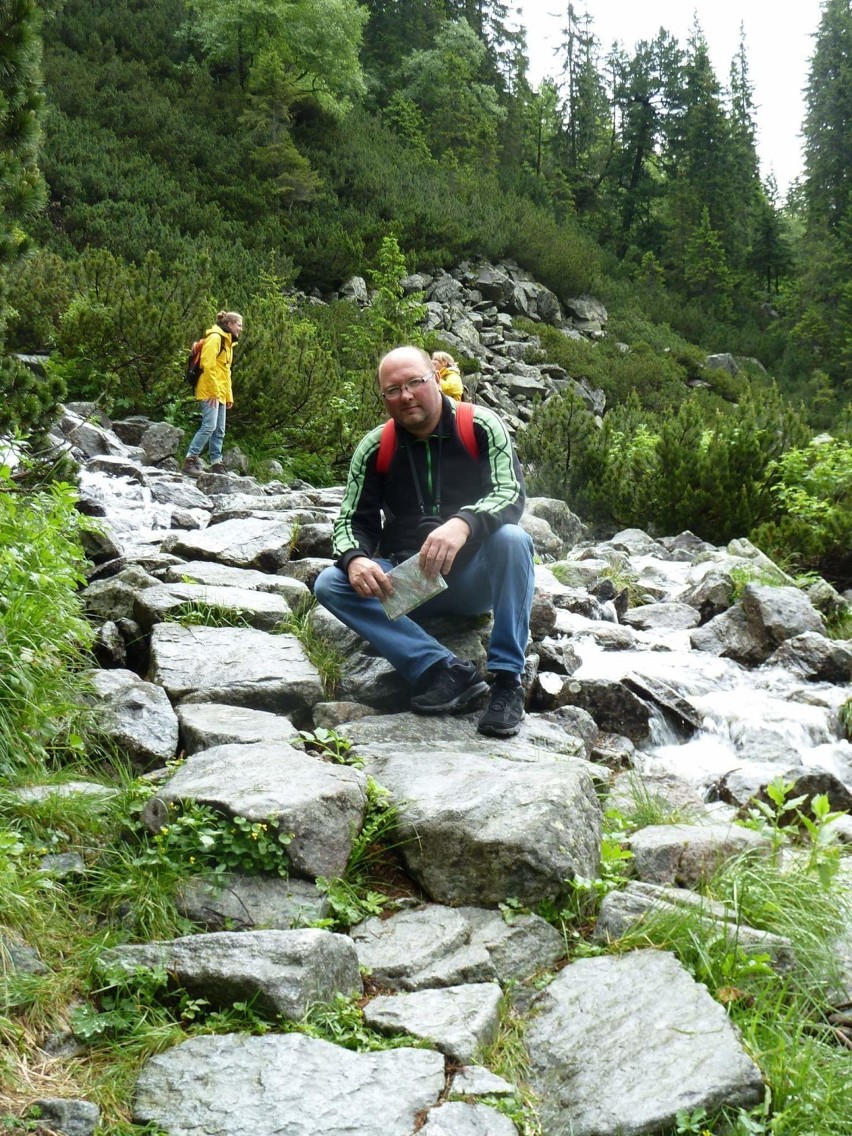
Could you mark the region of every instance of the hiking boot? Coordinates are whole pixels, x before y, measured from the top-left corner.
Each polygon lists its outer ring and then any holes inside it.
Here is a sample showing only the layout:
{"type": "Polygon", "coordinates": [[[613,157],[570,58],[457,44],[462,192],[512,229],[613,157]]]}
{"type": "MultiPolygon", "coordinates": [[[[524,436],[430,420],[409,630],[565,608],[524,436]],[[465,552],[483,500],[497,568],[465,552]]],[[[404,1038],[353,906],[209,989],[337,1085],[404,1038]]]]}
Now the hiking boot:
{"type": "Polygon", "coordinates": [[[209,472],[216,474],[223,474],[227,472],[226,468],[223,462],[219,461],[212,464],[209,469],[209,472]]]}
{"type": "Polygon", "coordinates": [[[478,722],[478,732],[485,735],[497,737],[509,737],[518,733],[524,714],[525,694],[521,683],[511,684],[497,681],[492,689],[489,705],[478,722]]]}
{"type": "Polygon", "coordinates": [[[460,661],[439,665],[434,678],[429,683],[424,690],[412,697],[410,704],[413,711],[423,715],[449,713],[465,706],[488,689],[488,685],[472,662],[460,661]]]}
{"type": "Polygon", "coordinates": [[[182,472],[191,476],[200,474],[202,471],[202,466],[199,457],[190,455],[184,461],[182,467],[182,472]]]}

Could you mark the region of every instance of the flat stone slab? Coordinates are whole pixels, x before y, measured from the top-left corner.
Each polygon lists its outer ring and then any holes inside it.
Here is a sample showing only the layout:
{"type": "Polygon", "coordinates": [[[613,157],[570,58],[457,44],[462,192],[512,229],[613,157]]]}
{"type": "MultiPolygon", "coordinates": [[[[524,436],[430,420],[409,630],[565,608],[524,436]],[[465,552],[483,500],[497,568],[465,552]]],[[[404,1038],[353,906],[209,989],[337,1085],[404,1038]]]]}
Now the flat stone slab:
{"type": "Polygon", "coordinates": [[[681,630],[694,628],[700,621],[700,613],[693,607],[685,603],[668,602],[648,604],[628,610],[622,618],[623,623],[638,630],[681,630]]]}
{"type": "Polygon", "coordinates": [[[194,800],[233,815],[243,816],[254,822],[272,822],[281,831],[293,835],[287,850],[292,871],[311,878],[340,876],[346,866],[354,838],[361,829],[366,808],[366,777],[361,771],[349,766],[332,764],[287,745],[259,743],[252,745],[222,745],[191,755],[169,780],[158,788],[157,797],[164,802],[194,800]]]}
{"type": "Polygon", "coordinates": [[[306,714],[315,703],[323,700],[322,684],[317,670],[308,660],[301,645],[295,637],[286,634],[274,635],[254,629],[205,627],[199,626],[185,628],[175,624],[157,624],[152,631],[150,679],[164,688],[173,702],[217,702],[280,713],[306,714]]]}
{"type": "Polygon", "coordinates": [[[209,561],[195,560],[169,566],[164,573],[166,583],[183,583],[190,582],[210,586],[229,587],[277,594],[283,597],[293,610],[300,610],[311,602],[311,593],[307,586],[300,581],[286,576],[275,575],[252,569],[244,569],[209,561]]]}
{"type": "Polygon", "coordinates": [[[312,882],[295,878],[285,879],[263,876],[251,876],[231,873],[220,882],[212,882],[202,877],[191,877],[178,890],[175,903],[182,915],[210,931],[260,929],[286,930],[308,924],[324,917],[328,906],[327,899],[312,882]]]}
{"type": "Polygon", "coordinates": [[[783,936],[750,927],[739,919],[735,910],[687,889],[630,881],[622,891],[611,891],[603,898],[592,938],[597,942],[607,944],[652,921],[656,915],[693,917],[710,940],[724,936],[749,954],[767,954],[778,971],[789,972],[798,966],[791,941],[783,936]]]}
{"type": "Polygon", "coordinates": [[[365,761],[365,766],[389,791],[399,810],[400,851],[408,870],[434,901],[451,905],[495,906],[511,896],[528,905],[559,894],[574,875],[593,877],[598,868],[602,812],[590,777],[576,760],[523,763],[474,751],[460,760],[458,752],[446,752],[436,747],[409,748],[403,755],[365,761]]]}
{"type": "Polygon", "coordinates": [[[412,1136],[422,1111],[436,1104],[444,1087],[444,1057],[433,1051],[404,1048],[368,1053],[353,1052],[321,1040],[296,1033],[258,1036],[240,1034],[198,1036],[148,1060],[137,1082],[132,1117],[137,1124],[154,1123],[172,1136],[313,1136],[319,1132],[349,1136],[376,1136],[379,1116],[382,1136],[412,1136]]]}
{"type": "MultiPolygon", "coordinates": [[[[294,527],[293,521],[254,517],[246,517],[213,524],[204,530],[175,534],[163,543],[164,550],[189,559],[211,560],[241,568],[251,568],[273,573],[289,559],[289,550],[294,527]]],[[[254,507],[263,508],[258,501],[254,507]]]]}
{"type": "Polygon", "coordinates": [[[495,1109],[483,1104],[475,1104],[456,1102],[448,1102],[430,1111],[427,1121],[421,1131],[426,1136],[517,1136],[517,1128],[509,1118],[495,1109]]]}
{"type": "Polygon", "coordinates": [[[466,1065],[457,1071],[453,1077],[448,1099],[471,1097],[514,1095],[517,1090],[512,1084],[483,1066],[477,1065],[466,1065]]]}
{"type": "Polygon", "coordinates": [[[235,743],[249,744],[257,742],[289,743],[297,736],[298,731],[289,717],[237,706],[230,706],[217,703],[182,703],[177,708],[181,743],[186,753],[193,753],[216,746],[235,743]]]}
{"type": "Polygon", "coordinates": [[[372,917],[350,929],[361,966],[369,969],[372,978],[380,987],[396,990],[414,990],[473,982],[505,982],[524,979],[564,957],[565,947],[561,934],[543,919],[533,914],[518,914],[508,923],[499,912],[471,907],[454,908],[433,904],[414,910],[404,910],[387,918],[372,917]]]}
{"type": "Polygon", "coordinates": [[[723,1007],[667,952],[644,950],[622,955],[582,959],[564,968],[538,999],[525,1036],[531,1063],[531,1086],[539,1096],[543,1131],[574,1136],[642,1136],[675,1127],[677,1110],[716,1109],[724,1105],[749,1108],[763,1099],[764,1088],[759,1069],[743,1050],[723,1007]]]}
{"type": "Polygon", "coordinates": [[[633,869],[639,880],[659,884],[674,884],[684,887],[694,886],[714,873],[727,860],[747,852],[768,856],[771,851],[771,842],[765,835],[738,825],[723,822],[701,825],[678,824],[666,825],[653,825],[640,829],[629,838],[627,845],[634,852],[633,869]]]}
{"type": "Polygon", "coordinates": [[[268,1011],[292,1020],[299,1020],[314,1002],[331,1002],[338,993],[348,997],[362,990],[355,949],[348,937],[317,929],[284,931],[270,930],[197,934],[173,940],[115,947],[105,952],[99,960],[103,967],[118,967],[131,974],[137,967],[165,969],[177,985],[208,1000],[211,1004],[229,1006],[233,1001],[255,999],[268,1011]]]}
{"type": "Polygon", "coordinates": [[[277,627],[292,613],[283,596],[272,593],[226,586],[182,583],[176,583],[147,588],[137,594],[134,604],[134,618],[146,632],[155,625],[189,607],[211,609],[226,618],[264,630],[270,631],[277,627]]]}
{"type": "Polygon", "coordinates": [[[402,1031],[432,1043],[442,1052],[457,1061],[470,1062],[481,1048],[491,1043],[496,1037],[499,1024],[499,1007],[502,994],[501,988],[496,983],[478,983],[375,997],[364,1007],[364,1018],[367,1023],[386,1032],[402,1031]]]}

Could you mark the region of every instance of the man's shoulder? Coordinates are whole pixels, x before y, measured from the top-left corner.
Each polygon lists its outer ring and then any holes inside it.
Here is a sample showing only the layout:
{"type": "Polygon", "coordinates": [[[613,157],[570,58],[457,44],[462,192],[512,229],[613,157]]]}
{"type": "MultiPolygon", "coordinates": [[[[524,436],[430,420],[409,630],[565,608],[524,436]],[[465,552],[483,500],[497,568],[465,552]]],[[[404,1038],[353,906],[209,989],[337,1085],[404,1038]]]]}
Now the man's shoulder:
{"type": "Polygon", "coordinates": [[[387,423],[383,423],[375,427],[362,437],[355,450],[353,456],[353,461],[364,462],[370,457],[372,453],[378,449],[381,442],[382,433],[387,423]]]}
{"type": "Polygon", "coordinates": [[[481,425],[489,434],[497,431],[502,434],[507,433],[507,427],[505,422],[501,416],[496,412],[487,407],[477,404],[473,404],[473,420],[475,425],[481,425]]]}

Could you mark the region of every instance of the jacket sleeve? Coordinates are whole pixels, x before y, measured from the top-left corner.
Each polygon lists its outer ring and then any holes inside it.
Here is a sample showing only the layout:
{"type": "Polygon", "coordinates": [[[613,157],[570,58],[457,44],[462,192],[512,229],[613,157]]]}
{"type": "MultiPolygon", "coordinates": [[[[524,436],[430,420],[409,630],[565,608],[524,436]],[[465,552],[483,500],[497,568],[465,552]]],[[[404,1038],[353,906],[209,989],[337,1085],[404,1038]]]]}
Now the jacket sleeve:
{"type": "Polygon", "coordinates": [[[470,527],[472,540],[482,540],[505,524],[517,524],[523,512],[526,498],[522,470],[505,425],[499,417],[484,407],[476,406],[474,414],[474,428],[479,448],[479,466],[481,480],[486,492],[473,504],[466,506],[457,513],[470,527]]]}
{"type": "Polygon", "coordinates": [[[379,543],[382,528],[381,509],[383,498],[383,478],[375,471],[382,430],[380,425],[362,439],[355,451],[350,466],[343,501],[333,529],[333,552],[338,567],[345,571],[350,561],[358,555],[372,556],[379,543]]]}

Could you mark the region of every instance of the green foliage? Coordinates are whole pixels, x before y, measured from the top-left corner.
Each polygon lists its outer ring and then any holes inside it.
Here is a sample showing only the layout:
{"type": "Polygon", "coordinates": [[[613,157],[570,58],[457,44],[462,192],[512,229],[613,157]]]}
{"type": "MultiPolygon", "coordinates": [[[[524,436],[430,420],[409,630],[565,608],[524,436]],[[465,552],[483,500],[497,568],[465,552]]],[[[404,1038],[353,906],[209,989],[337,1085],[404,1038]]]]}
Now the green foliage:
{"type": "Polygon", "coordinates": [[[400,842],[398,834],[398,809],[391,801],[389,792],[372,778],[367,777],[367,808],[363,824],[354,841],[343,876],[335,879],[317,878],[317,887],[327,898],[330,916],[320,921],[319,925],[336,929],[346,929],[370,916],[379,915],[391,901],[383,889],[382,872],[389,866],[391,852],[400,842]]]}
{"type": "Polygon", "coordinates": [[[246,614],[239,610],[222,608],[209,603],[198,601],[188,601],[166,613],[166,622],[175,622],[185,627],[196,626],[232,627],[247,628],[252,626],[246,614]]]}
{"type": "Polygon", "coordinates": [[[14,306],[8,314],[7,336],[10,347],[27,353],[48,351],[53,347],[60,319],[71,298],[68,266],[57,254],[38,249],[22,259],[10,269],[8,276],[11,292],[14,297],[14,306]]]}
{"type": "Polygon", "coordinates": [[[5,774],[80,750],[84,716],[80,696],[88,685],[84,674],[93,633],[83,616],[76,590],[84,581],[80,534],[89,523],[74,509],[74,490],[61,483],[33,493],[16,492],[5,469],[0,468],[0,773],[5,774]]]}
{"type": "Polygon", "coordinates": [[[363,761],[355,755],[351,754],[352,744],[349,739],[333,730],[322,727],[316,727],[314,731],[301,730],[293,743],[301,746],[307,751],[338,764],[348,764],[359,768],[363,766],[363,761]]]}
{"type": "Polygon", "coordinates": [[[92,250],[79,259],[74,270],[74,297],[61,319],[56,352],[72,393],[81,398],[100,398],[109,410],[154,411],[174,393],[185,361],[187,339],[211,316],[209,260],[201,255],[193,265],[171,265],[167,271],[156,253],[149,253],[139,267],[125,263],[105,250],[92,250]]]}
{"type": "Polygon", "coordinates": [[[336,644],[318,632],[311,617],[311,612],[316,604],[312,604],[308,609],[292,617],[282,626],[281,630],[296,636],[301,644],[310,662],[316,667],[323,685],[324,694],[328,699],[333,699],[340,681],[343,662],[343,656],[336,644]]]}
{"type": "Polygon", "coordinates": [[[429,1041],[415,1039],[407,1033],[386,1034],[366,1025],[363,1010],[355,999],[338,994],[331,1003],[314,1005],[299,1022],[282,1022],[282,1032],[298,1032],[358,1052],[372,1052],[404,1047],[408,1048],[429,1047],[429,1041]]]}
{"type": "MultiPolygon", "coordinates": [[[[168,822],[152,835],[140,829],[135,857],[136,866],[166,866],[173,871],[186,874],[209,872],[218,876],[234,871],[250,874],[271,874],[287,878],[289,870],[288,848],[293,836],[281,830],[277,817],[271,816],[264,821],[253,821],[240,815],[228,816],[195,801],[170,802],[168,822]]],[[[155,789],[138,784],[130,815],[138,815],[147,796],[153,795],[155,789]]]]}

